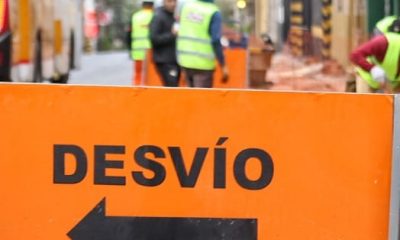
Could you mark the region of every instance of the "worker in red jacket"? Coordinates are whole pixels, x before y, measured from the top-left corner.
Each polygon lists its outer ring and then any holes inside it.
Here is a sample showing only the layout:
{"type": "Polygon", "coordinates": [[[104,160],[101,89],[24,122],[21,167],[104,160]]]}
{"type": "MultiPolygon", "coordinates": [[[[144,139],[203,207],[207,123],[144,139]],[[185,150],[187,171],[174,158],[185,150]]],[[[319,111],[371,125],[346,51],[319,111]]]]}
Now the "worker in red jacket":
{"type": "Polygon", "coordinates": [[[389,92],[398,92],[400,88],[400,20],[396,20],[390,27],[389,32],[375,37],[360,46],[351,53],[350,59],[356,66],[356,70],[358,74],[356,82],[356,88],[357,92],[366,93],[380,92],[384,91],[389,92]]]}

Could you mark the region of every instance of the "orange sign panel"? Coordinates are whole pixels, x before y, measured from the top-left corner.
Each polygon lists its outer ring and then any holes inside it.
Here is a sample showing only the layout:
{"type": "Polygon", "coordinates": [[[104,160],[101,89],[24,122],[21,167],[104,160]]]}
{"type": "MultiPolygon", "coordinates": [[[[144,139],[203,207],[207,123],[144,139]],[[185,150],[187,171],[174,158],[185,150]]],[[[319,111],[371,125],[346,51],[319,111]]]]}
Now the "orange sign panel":
{"type": "Polygon", "coordinates": [[[362,239],[387,240],[388,232],[393,104],[393,96],[266,92],[261,91],[140,88],[1,84],[0,89],[0,181],[2,192],[1,198],[0,239],[236,239],[240,240],[323,239],[327,240],[348,239],[362,239]]]}
{"type": "MultiPolygon", "coordinates": [[[[229,79],[226,83],[222,82],[222,76],[221,69],[218,65],[214,75],[213,88],[247,88],[247,50],[243,49],[225,49],[224,51],[226,63],[228,67],[229,71],[229,79]]],[[[146,71],[146,75],[145,86],[162,86],[162,82],[161,79],[157,73],[151,54],[150,55],[147,62],[146,71]]],[[[183,73],[180,80],[180,86],[183,87],[187,86],[185,80],[184,73],[183,73]]]]}

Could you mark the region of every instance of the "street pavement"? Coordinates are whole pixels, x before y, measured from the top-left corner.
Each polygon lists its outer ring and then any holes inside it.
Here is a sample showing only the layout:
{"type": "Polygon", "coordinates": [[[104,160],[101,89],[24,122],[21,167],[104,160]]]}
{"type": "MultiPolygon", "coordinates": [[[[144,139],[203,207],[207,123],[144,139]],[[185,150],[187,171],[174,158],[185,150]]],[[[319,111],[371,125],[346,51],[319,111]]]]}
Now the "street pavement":
{"type": "Polygon", "coordinates": [[[82,64],[81,69],[75,70],[71,72],[70,77],[69,84],[100,85],[131,85],[132,67],[132,60],[129,59],[128,51],[122,51],[120,52],[115,52],[95,53],[84,55],[82,59],[82,64]]]}

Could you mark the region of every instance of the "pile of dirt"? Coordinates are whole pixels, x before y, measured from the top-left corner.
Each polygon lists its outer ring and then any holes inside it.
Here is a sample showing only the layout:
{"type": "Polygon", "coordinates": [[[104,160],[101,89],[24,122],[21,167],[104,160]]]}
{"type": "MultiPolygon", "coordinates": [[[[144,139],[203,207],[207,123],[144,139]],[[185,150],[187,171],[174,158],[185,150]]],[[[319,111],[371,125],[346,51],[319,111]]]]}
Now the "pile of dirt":
{"type": "Polygon", "coordinates": [[[328,60],[323,62],[324,66],[321,72],[324,74],[332,76],[342,76],[346,74],[346,73],[344,69],[337,61],[333,60],[328,60]]]}
{"type": "Polygon", "coordinates": [[[345,70],[340,64],[333,60],[321,61],[315,58],[299,59],[288,54],[280,53],[273,56],[271,67],[269,68],[265,78],[266,84],[264,89],[283,91],[311,91],[334,92],[345,92],[346,88],[346,82],[349,77],[345,70]]]}

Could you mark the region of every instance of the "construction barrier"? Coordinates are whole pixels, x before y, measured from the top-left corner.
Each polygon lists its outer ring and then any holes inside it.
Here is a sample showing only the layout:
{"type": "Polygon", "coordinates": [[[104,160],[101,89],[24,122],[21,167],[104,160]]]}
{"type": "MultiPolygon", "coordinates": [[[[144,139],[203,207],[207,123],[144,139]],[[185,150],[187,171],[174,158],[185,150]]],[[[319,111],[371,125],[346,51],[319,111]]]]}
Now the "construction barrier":
{"type": "Polygon", "coordinates": [[[7,84],[0,84],[0,181],[2,193],[1,198],[0,239],[173,239],[177,240],[202,239],[258,240],[355,239],[388,240],[396,238],[399,214],[398,201],[399,150],[392,151],[393,144],[399,144],[398,111],[394,112],[394,101],[398,105],[398,98],[392,95],[361,95],[269,92],[237,90],[148,88],[7,84]]]}
{"type": "MultiPolygon", "coordinates": [[[[222,82],[222,76],[221,69],[218,65],[214,74],[214,88],[247,88],[248,84],[247,79],[247,49],[225,49],[224,52],[225,56],[225,60],[229,70],[229,81],[225,83],[222,82]]],[[[145,86],[162,86],[162,82],[157,72],[153,61],[151,56],[146,59],[148,59],[146,69],[146,75],[145,86]]],[[[180,82],[180,86],[185,88],[186,84],[185,79],[183,73],[180,82]]]]}

